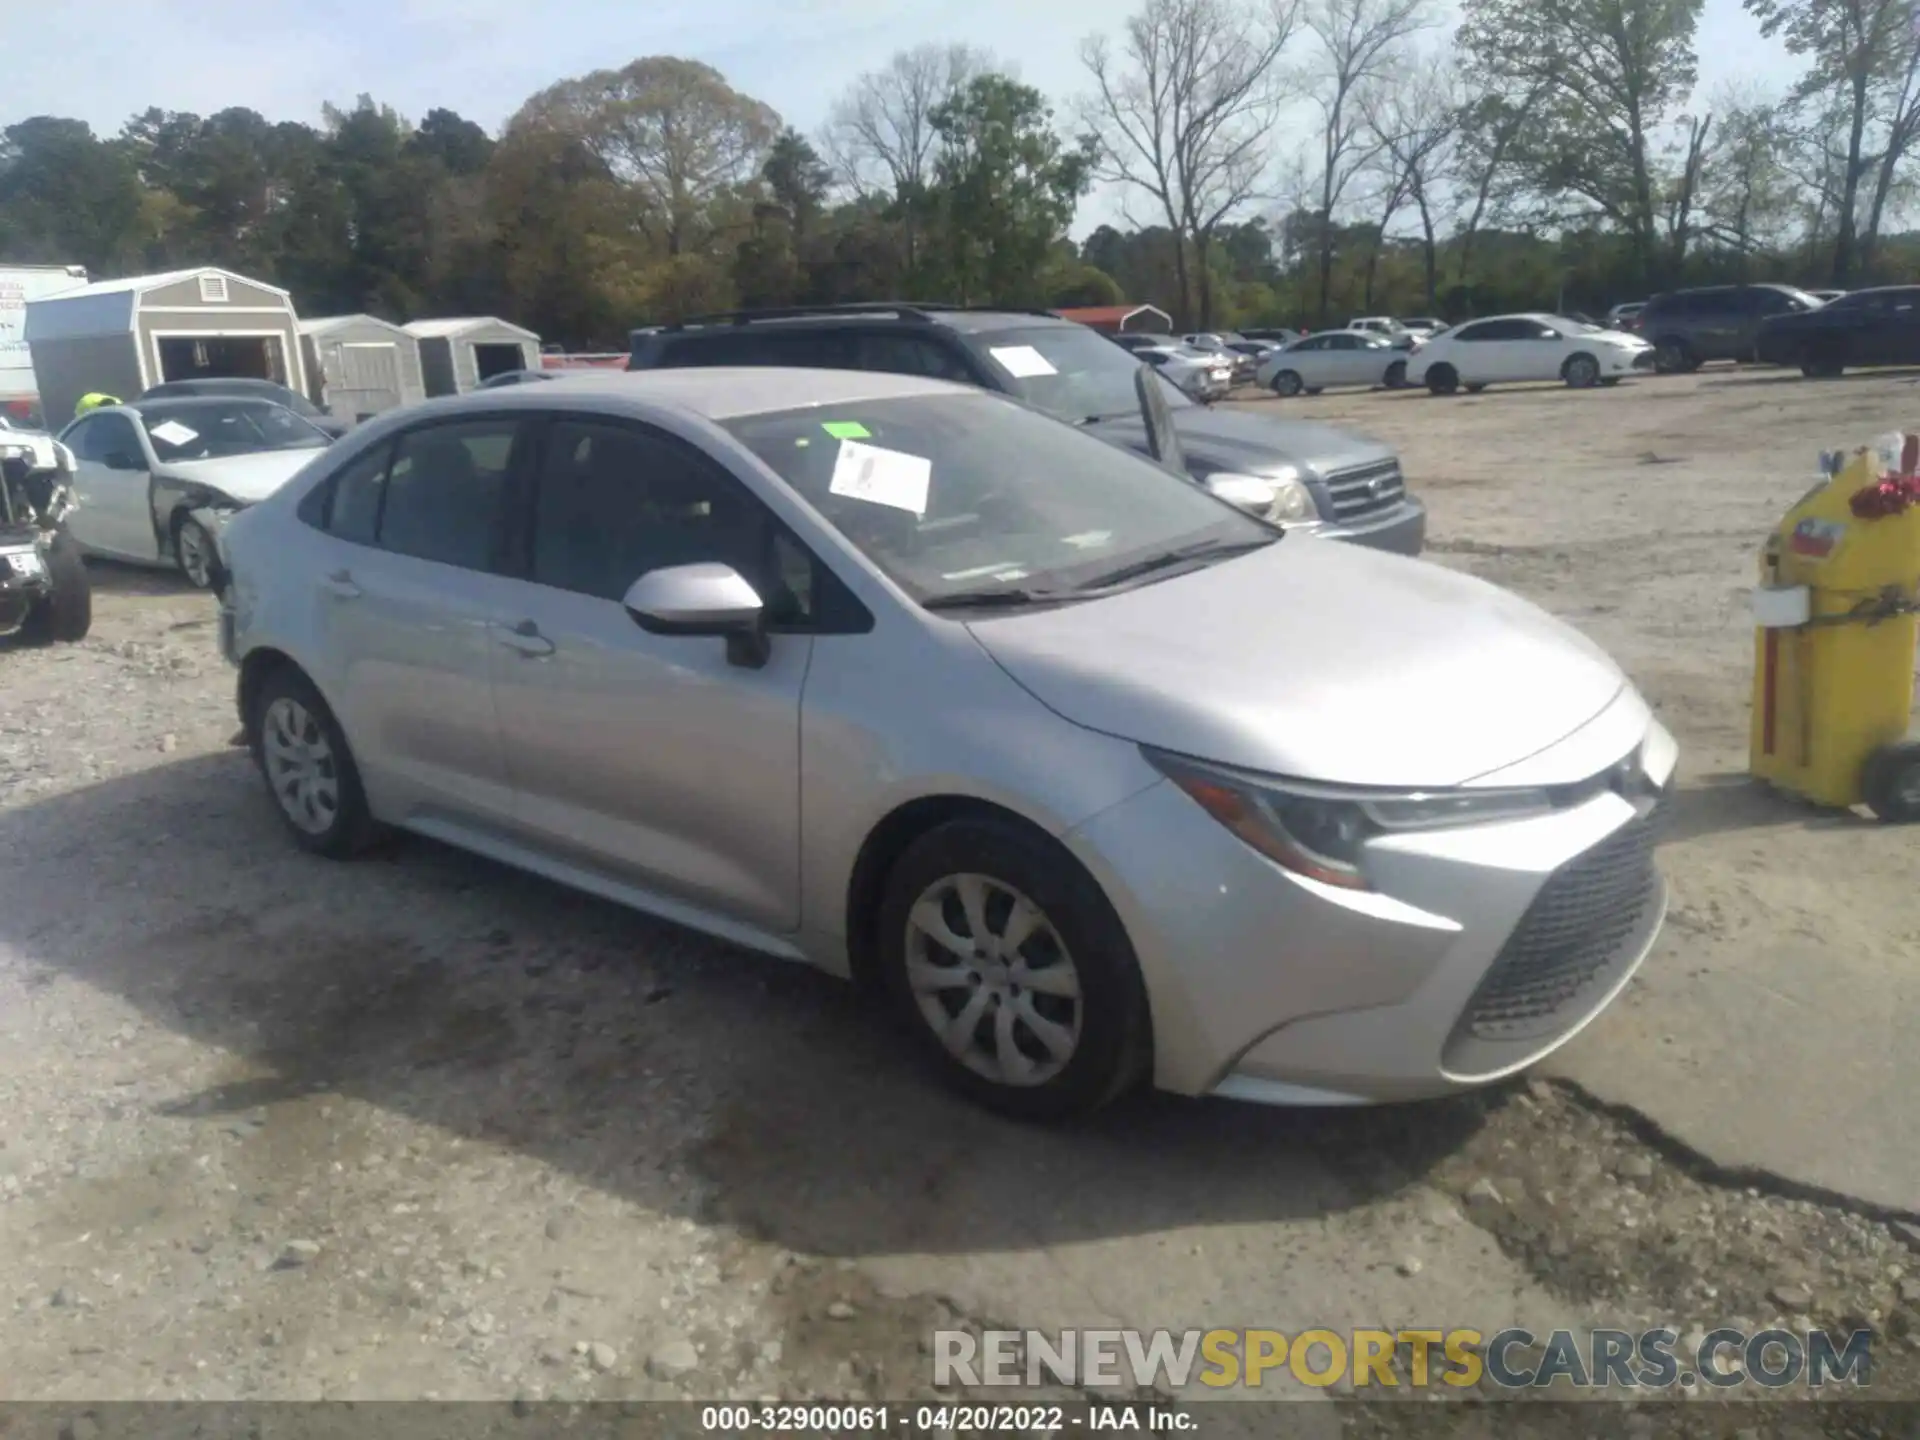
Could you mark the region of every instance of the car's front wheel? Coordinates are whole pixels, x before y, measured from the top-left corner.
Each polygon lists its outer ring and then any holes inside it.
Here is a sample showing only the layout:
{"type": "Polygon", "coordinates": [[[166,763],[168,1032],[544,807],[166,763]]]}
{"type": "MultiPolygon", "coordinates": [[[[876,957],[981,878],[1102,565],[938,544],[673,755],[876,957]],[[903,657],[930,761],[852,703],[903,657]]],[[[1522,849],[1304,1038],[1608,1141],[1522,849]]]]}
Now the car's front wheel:
{"type": "Polygon", "coordinates": [[[1386,388],[1395,389],[1403,388],[1407,382],[1407,366],[1405,360],[1396,360],[1390,364],[1385,373],[1383,382],[1386,388]]]}
{"type": "Polygon", "coordinates": [[[176,563],[183,577],[196,589],[211,590],[218,554],[213,536],[200,522],[186,515],[181,515],[175,523],[174,544],[176,563]]]}
{"type": "Polygon", "coordinates": [[[21,639],[30,644],[73,643],[85,638],[91,626],[91,580],[76,543],[64,530],[55,530],[42,551],[49,581],[49,592],[28,614],[20,626],[21,639]]]}
{"type": "Polygon", "coordinates": [[[1601,377],[1599,364],[1594,357],[1583,352],[1570,356],[1563,366],[1562,377],[1570,388],[1591,388],[1597,385],[1601,377]]]}
{"type": "Polygon", "coordinates": [[[336,720],[313,684],[292,666],[284,666],[265,678],[248,714],[248,742],[280,814],[298,845],[309,852],[331,858],[346,858],[367,848],[377,833],[353,756],[336,720]]]}
{"type": "Polygon", "coordinates": [[[1022,1118],[1052,1120],[1088,1113],[1118,1097],[1143,1078],[1151,1055],[1146,997],[1132,947],[1116,914],[1091,877],[1049,840],[1008,822],[970,818],[939,826],[912,844],[892,869],[878,916],[879,959],[895,1005],[930,1060],[949,1082],[990,1108],[1022,1118]]]}
{"type": "Polygon", "coordinates": [[[1281,370],[1273,377],[1272,390],[1279,396],[1290,397],[1299,395],[1305,387],[1302,377],[1294,370],[1281,370]]]}

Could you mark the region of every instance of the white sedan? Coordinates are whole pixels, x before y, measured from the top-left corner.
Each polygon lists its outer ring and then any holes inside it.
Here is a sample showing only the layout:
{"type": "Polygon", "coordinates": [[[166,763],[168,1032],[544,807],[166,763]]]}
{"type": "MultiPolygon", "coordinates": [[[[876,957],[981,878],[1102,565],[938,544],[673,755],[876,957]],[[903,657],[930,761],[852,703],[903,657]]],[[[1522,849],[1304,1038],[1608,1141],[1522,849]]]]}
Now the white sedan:
{"type": "Polygon", "coordinates": [[[1416,346],[1408,364],[1406,379],[1413,385],[1423,384],[1434,394],[1449,394],[1462,387],[1476,392],[1493,383],[1561,380],[1575,388],[1614,384],[1627,374],[1651,372],[1653,348],[1641,338],[1548,313],[1525,313],[1474,320],[1445,331],[1416,346]]]}
{"type": "Polygon", "coordinates": [[[1280,395],[1314,394],[1327,387],[1351,385],[1397,388],[1405,382],[1410,354],[1376,334],[1348,329],[1315,333],[1264,356],[1256,372],[1256,382],[1280,395]]]}

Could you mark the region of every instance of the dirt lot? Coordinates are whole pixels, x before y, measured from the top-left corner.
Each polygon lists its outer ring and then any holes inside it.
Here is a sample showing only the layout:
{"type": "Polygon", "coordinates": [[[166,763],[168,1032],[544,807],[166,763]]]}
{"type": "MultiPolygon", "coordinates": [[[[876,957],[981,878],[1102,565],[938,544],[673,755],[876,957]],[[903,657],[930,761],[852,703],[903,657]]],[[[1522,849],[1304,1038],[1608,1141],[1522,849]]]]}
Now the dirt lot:
{"type": "MultiPolygon", "coordinates": [[[[1740,783],[1748,679],[1743,593],[1761,534],[1810,479],[1817,451],[1920,419],[1913,379],[1896,375],[1821,384],[1722,370],[1586,394],[1527,388],[1443,401],[1406,393],[1253,401],[1261,410],[1345,421],[1395,442],[1433,513],[1433,556],[1525,592],[1607,644],[1655,701],[1685,747],[1673,924],[1641,981],[1549,1074],[1491,1096],[1387,1111],[1294,1115],[1148,1096],[1072,1134],[1022,1131],[934,1091],[843,988],[420,841],[349,867],[303,859],[284,840],[232,735],[231,676],[214,651],[211,603],[158,578],[102,567],[95,636],[78,648],[0,654],[0,1377],[0,1399],[915,1396],[930,1394],[927,1334],[938,1325],[1475,1326],[1861,1324],[1877,1331],[1875,1389],[1920,1391],[1920,1198],[1903,1190],[1920,1147],[1893,1067],[1912,1045],[1916,835],[1776,813],[1740,783]],[[1765,973],[1784,1010],[1742,1010],[1738,968],[1785,932],[1844,981],[1817,1004],[1765,973]]],[[[1304,1405],[1328,1434],[1373,1421],[1304,1405]]]]}

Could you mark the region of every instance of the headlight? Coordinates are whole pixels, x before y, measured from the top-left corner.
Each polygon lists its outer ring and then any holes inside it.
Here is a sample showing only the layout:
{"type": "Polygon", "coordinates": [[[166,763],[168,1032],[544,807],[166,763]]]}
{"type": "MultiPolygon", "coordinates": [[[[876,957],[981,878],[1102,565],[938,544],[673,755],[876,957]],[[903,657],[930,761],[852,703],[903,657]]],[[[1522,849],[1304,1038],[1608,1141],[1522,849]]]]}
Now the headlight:
{"type": "Polygon", "coordinates": [[[1318,511],[1311,494],[1296,468],[1287,465],[1266,476],[1254,476],[1222,471],[1209,479],[1210,488],[1214,482],[1229,482],[1239,487],[1255,484],[1267,487],[1271,497],[1262,517],[1275,524],[1294,524],[1318,519],[1318,511]]]}
{"type": "Polygon", "coordinates": [[[1552,800],[1544,789],[1419,792],[1363,790],[1259,779],[1141,748],[1148,761],[1244,843],[1288,870],[1326,884],[1352,889],[1372,888],[1364,870],[1364,847],[1371,838],[1390,833],[1457,827],[1522,817],[1552,809],[1552,800]]]}

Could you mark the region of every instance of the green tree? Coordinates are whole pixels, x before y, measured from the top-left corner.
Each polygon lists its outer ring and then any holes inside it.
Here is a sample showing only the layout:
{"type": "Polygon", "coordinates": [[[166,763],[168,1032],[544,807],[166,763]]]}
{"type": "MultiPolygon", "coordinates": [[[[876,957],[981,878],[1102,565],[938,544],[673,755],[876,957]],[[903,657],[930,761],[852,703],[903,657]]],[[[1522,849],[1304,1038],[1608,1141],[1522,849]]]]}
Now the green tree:
{"type": "Polygon", "coordinates": [[[937,145],[928,192],[920,204],[948,293],[961,303],[995,301],[1039,306],[1045,298],[1042,272],[1091,183],[1096,144],[1089,137],[1069,146],[1052,127],[1052,113],[1040,92],[1001,74],[976,76],[957,96],[937,107],[932,116],[937,145]]]}
{"type": "Polygon", "coordinates": [[[100,141],[83,121],[42,116],[23,120],[0,132],[0,249],[21,262],[82,264],[95,274],[111,274],[136,248],[141,232],[143,208],[141,186],[132,157],[123,145],[100,141]]]}
{"type": "Polygon", "coordinates": [[[1697,68],[1695,40],[1703,0],[1465,0],[1459,44],[1473,71],[1504,95],[1538,97],[1525,123],[1510,135],[1511,155],[1536,195],[1574,199],[1573,208],[1546,217],[1562,224],[1598,216],[1618,227],[1630,240],[1635,268],[1644,283],[1656,283],[1660,270],[1658,220],[1663,188],[1655,168],[1654,139],[1693,91],[1697,68]]]}

